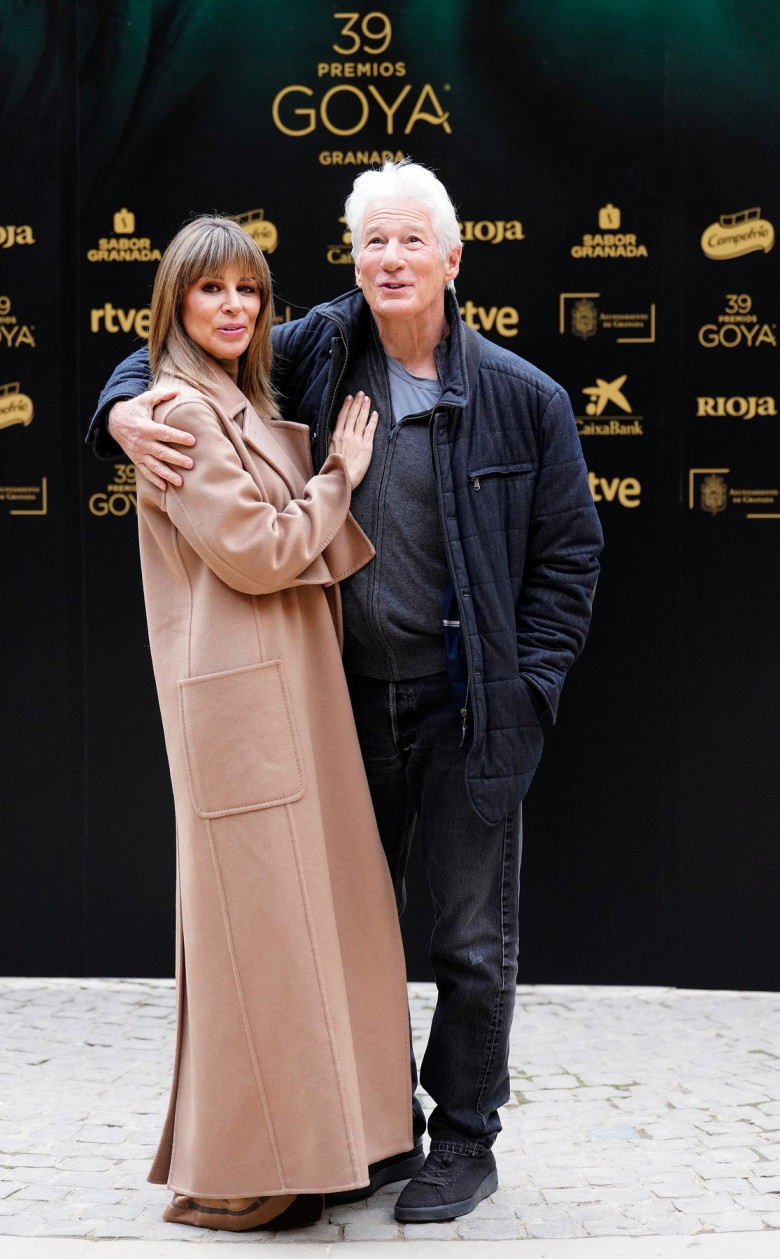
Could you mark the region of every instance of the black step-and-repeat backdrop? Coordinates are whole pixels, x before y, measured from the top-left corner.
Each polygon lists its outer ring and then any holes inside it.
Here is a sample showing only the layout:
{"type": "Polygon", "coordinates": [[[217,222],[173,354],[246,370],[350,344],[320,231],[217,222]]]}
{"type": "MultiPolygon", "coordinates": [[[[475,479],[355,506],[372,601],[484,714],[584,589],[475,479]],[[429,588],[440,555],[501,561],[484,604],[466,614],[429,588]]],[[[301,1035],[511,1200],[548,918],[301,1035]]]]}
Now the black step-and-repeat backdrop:
{"type": "MultiPolygon", "coordinates": [[[[137,558],[134,468],[124,462],[98,464],[82,443],[99,388],[114,364],[147,338],[151,283],[162,248],[192,211],[237,213],[270,259],[282,321],[351,286],[353,274],[342,204],[356,174],[385,157],[410,156],[436,168],[457,203],[465,248],[458,292],[464,318],[498,344],[529,358],[562,382],[571,397],[607,542],[590,644],[566,685],[559,721],[526,804],[520,975],[526,981],[780,987],[775,925],[780,888],[779,657],[780,490],[778,382],[780,167],[780,25],[775,0],[592,0],[409,0],[362,8],[304,0],[289,4],[249,0],[33,0],[4,4],[0,26],[0,120],[3,148],[0,230],[0,542],[3,877],[0,881],[0,972],[38,974],[170,975],[173,962],[173,817],[145,629],[137,558]]],[[[426,978],[430,910],[420,867],[413,864],[405,928],[411,977],[426,978]]]]}

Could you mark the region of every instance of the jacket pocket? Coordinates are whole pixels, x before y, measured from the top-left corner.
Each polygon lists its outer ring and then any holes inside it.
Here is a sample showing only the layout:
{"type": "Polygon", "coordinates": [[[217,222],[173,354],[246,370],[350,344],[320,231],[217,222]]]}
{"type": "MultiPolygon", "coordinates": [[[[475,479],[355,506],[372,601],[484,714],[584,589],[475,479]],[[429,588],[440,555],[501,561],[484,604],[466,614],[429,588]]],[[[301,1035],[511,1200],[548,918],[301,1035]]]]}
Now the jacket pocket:
{"type": "Polygon", "coordinates": [[[469,483],[475,491],[479,491],[483,480],[489,478],[529,476],[536,472],[536,464],[531,462],[488,466],[476,469],[467,473],[467,478],[469,483]]]}
{"type": "Polygon", "coordinates": [[[300,749],[281,659],[256,665],[179,681],[180,716],[191,796],[196,813],[202,818],[211,818],[286,804],[303,796],[304,776],[300,749]]]}

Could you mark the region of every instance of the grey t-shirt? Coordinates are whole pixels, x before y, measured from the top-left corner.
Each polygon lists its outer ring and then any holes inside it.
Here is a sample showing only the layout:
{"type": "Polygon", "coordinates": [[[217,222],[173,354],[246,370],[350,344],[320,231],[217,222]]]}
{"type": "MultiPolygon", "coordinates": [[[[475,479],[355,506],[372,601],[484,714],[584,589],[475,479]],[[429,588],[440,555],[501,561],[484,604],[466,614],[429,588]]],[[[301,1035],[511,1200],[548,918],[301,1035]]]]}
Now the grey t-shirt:
{"type": "Polygon", "coordinates": [[[442,393],[440,381],[414,377],[397,361],[376,346],[376,354],[369,353],[356,380],[349,380],[349,389],[366,388],[381,411],[370,469],[351,499],[353,514],[378,549],[375,560],[341,584],[344,613],[344,664],[349,671],[373,677],[400,680],[446,670],[442,621],[443,596],[449,577],[440,519],[430,440],[430,415],[442,393]],[[392,419],[382,405],[384,365],[389,383],[392,419]]]}

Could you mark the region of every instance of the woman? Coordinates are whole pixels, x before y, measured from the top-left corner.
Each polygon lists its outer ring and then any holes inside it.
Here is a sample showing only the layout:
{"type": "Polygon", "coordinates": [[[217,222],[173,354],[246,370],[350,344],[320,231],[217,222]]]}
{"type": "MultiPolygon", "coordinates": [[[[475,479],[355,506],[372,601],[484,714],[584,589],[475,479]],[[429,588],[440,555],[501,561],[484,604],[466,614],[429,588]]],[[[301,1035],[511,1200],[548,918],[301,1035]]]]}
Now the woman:
{"type": "Polygon", "coordinates": [[[368,1164],[408,1151],[412,1144],[405,972],[392,890],[371,807],[340,659],[340,606],[337,582],[370,561],[373,548],[349,514],[350,494],[368,466],[376,421],[367,398],[346,399],[322,472],[313,476],[307,427],[278,419],[270,384],[271,280],[264,257],[247,233],[231,220],[204,216],[183,227],[163,255],[154,287],[149,349],[156,385],[179,392],[158,409],[158,418],[197,436],[198,460],[180,488],[139,484],[140,548],[149,633],[176,807],[178,888],[177,939],[178,1034],[171,1104],[150,1178],[175,1192],[164,1218],[214,1228],[284,1227],[312,1222],[322,1211],[322,1195],[368,1184],[368,1164]]]}

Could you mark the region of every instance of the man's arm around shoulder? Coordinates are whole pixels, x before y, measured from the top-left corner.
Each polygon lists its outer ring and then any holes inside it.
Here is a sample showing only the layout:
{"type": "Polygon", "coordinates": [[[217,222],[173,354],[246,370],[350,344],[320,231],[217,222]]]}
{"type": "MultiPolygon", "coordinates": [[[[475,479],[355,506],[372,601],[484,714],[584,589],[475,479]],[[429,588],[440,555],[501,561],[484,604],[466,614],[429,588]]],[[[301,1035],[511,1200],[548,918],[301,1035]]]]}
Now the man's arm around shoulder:
{"type": "Polygon", "coordinates": [[[150,388],[150,374],[148,349],[144,346],[122,361],[115,369],[101,392],[95,413],[92,419],[85,439],[92,447],[94,455],[102,459],[115,459],[122,451],[108,431],[108,415],[113,405],[120,400],[136,397],[150,388]]]}

